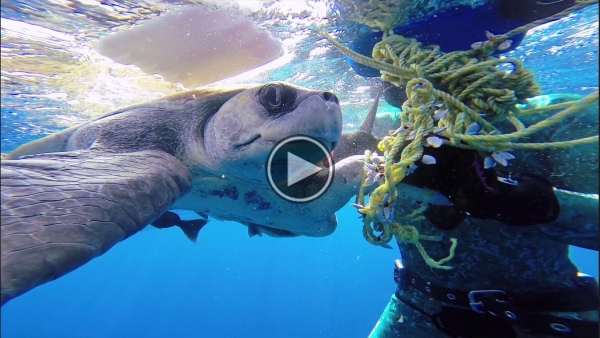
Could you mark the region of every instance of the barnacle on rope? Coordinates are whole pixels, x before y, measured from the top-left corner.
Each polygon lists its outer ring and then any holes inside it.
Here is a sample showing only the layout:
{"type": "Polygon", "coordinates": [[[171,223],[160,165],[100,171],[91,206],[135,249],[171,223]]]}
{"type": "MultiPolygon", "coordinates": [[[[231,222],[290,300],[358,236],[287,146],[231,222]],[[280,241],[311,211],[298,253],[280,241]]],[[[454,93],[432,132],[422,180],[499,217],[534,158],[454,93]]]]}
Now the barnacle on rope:
{"type": "Polygon", "coordinates": [[[396,185],[415,169],[418,162],[435,166],[435,157],[423,157],[424,146],[440,147],[444,142],[457,147],[477,150],[486,153],[484,166],[505,165],[516,157],[506,151],[513,149],[537,149],[569,147],[599,142],[597,136],[568,141],[539,143],[514,143],[518,140],[562,121],[566,118],[581,111],[598,100],[598,90],[578,101],[521,111],[517,106],[541,92],[532,72],[524,68],[521,61],[513,58],[489,59],[495,49],[507,47],[509,38],[545,23],[559,19],[599,1],[578,1],[575,6],[549,17],[518,28],[503,35],[488,34],[488,40],[474,45],[472,50],[446,53],[440,51],[438,46],[424,46],[416,40],[397,35],[387,35],[374,46],[372,58],[354,52],[341,44],[326,33],[321,32],[339,51],[358,63],[380,70],[382,79],[396,86],[406,86],[407,99],[402,106],[400,115],[401,127],[393,131],[378,144],[378,150],[384,154],[382,159],[377,153],[365,152],[364,180],[355,204],[364,219],[363,234],[368,242],[375,245],[383,245],[395,238],[400,242],[414,244],[428,265],[435,268],[446,269],[453,268],[444,264],[453,259],[458,240],[451,238],[450,256],[437,261],[428,256],[420,240],[441,241],[442,237],[421,235],[415,227],[400,224],[396,221],[412,221],[422,219],[422,213],[428,208],[427,203],[409,215],[394,214],[394,204],[397,198],[396,185]],[[517,117],[559,108],[563,110],[548,118],[530,126],[525,126],[517,117]],[[515,127],[516,131],[503,135],[493,124],[505,119],[515,127]],[[364,187],[374,184],[379,185],[369,196],[368,204],[365,204],[364,187]],[[502,64],[510,64],[512,69],[509,73],[497,67],[502,64]]]}

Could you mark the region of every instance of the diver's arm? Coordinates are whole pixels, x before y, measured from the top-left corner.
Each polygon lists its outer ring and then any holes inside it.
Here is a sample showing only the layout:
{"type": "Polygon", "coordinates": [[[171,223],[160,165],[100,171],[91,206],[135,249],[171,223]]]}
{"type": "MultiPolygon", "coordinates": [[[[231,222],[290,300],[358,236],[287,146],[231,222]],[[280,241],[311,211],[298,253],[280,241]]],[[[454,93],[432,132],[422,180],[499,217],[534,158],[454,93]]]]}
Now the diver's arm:
{"type": "Polygon", "coordinates": [[[537,235],[552,239],[567,244],[597,251],[599,250],[599,235],[598,198],[570,192],[562,190],[555,190],[555,194],[558,198],[561,210],[559,218],[554,222],[523,229],[527,231],[535,232],[537,235]]]}

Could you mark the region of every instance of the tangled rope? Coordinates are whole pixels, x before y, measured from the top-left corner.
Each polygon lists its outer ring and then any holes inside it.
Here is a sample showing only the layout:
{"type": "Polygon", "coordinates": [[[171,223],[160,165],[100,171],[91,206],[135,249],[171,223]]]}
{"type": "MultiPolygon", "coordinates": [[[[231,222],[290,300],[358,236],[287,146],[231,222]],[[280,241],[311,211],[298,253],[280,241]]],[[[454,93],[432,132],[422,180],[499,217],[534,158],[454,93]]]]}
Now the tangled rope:
{"type": "Polygon", "coordinates": [[[442,237],[421,235],[415,227],[400,224],[395,220],[418,220],[429,206],[427,202],[409,216],[394,216],[394,204],[397,199],[396,186],[408,175],[418,160],[426,164],[434,164],[436,159],[422,155],[425,146],[439,147],[443,142],[457,147],[477,150],[486,153],[484,165],[488,168],[500,163],[504,165],[515,157],[506,151],[512,149],[531,149],[562,148],[599,142],[597,136],[568,141],[539,143],[515,143],[518,139],[529,136],[562,121],[566,118],[581,111],[598,100],[598,90],[578,101],[527,110],[519,110],[516,104],[524,104],[528,98],[541,94],[539,85],[535,82],[533,73],[524,68],[521,61],[513,58],[497,59],[490,57],[496,49],[507,48],[511,37],[548,22],[557,20],[598,1],[580,1],[568,9],[549,17],[518,28],[503,35],[488,34],[488,40],[473,45],[471,50],[446,53],[440,51],[438,46],[424,46],[416,40],[396,35],[387,35],[373,48],[372,59],[354,52],[341,44],[328,34],[321,32],[338,50],[358,63],[380,70],[382,80],[398,86],[405,86],[408,99],[404,102],[400,115],[401,127],[382,140],[377,147],[383,156],[367,150],[365,154],[365,177],[355,205],[364,218],[363,235],[368,242],[375,245],[383,245],[395,238],[400,242],[414,244],[428,265],[434,268],[447,269],[453,268],[444,264],[453,259],[458,240],[452,237],[449,256],[438,261],[429,257],[421,244],[420,240],[441,241],[442,237]],[[533,114],[559,108],[563,110],[542,121],[527,127],[517,118],[521,115],[533,114]],[[503,135],[492,123],[507,119],[517,130],[503,135]],[[365,204],[365,187],[377,182],[379,186],[369,196],[368,205],[365,204]],[[497,66],[509,64],[513,70],[505,71],[497,66]],[[381,233],[376,236],[375,229],[381,233]]]}

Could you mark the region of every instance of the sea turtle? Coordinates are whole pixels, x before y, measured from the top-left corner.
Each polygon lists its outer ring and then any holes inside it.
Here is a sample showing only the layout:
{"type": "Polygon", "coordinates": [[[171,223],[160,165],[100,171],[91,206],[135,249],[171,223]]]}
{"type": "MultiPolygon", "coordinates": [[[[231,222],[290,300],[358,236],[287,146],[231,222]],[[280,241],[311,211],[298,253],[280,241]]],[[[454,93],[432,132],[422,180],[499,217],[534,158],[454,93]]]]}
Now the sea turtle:
{"type": "MultiPolygon", "coordinates": [[[[237,221],[250,227],[251,231],[276,236],[328,236],[338,224],[335,214],[359,189],[363,172],[360,154],[337,160],[332,186],[316,202],[294,203],[277,196],[266,181],[265,168],[267,156],[277,142],[292,135],[302,134],[320,140],[328,150],[334,150],[342,135],[342,116],[338,99],[333,93],[306,89],[282,82],[231,89],[199,89],[119,110],[22,146],[2,159],[1,304],[37,286],[60,277],[102,254],[119,242],[141,230],[153,221],[158,228],[181,224],[168,209],[188,209],[219,219],[237,221]]],[[[206,220],[200,220],[192,227],[187,223],[187,235],[193,239],[206,220]]],[[[323,179],[319,173],[314,175],[315,180],[323,179]]]]}

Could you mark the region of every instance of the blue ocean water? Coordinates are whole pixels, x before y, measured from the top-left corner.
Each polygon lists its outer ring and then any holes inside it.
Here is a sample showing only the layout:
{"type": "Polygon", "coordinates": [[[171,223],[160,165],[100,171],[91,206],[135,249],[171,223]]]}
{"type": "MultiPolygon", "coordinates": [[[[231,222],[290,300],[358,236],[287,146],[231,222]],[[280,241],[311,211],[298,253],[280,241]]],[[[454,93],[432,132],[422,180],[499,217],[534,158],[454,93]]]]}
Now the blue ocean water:
{"type": "MultiPolygon", "coordinates": [[[[339,224],[337,231],[329,237],[280,239],[265,237],[248,238],[246,228],[235,223],[212,220],[201,232],[197,244],[190,243],[179,229],[148,229],[117,245],[106,254],[77,270],[55,281],[41,286],[2,307],[1,337],[17,338],[50,337],[64,338],[127,337],[366,337],[375,324],[395,289],[392,277],[393,260],[398,257],[398,251],[374,247],[363,239],[355,208],[347,206],[337,213],[339,224]]],[[[536,30],[527,37],[521,48],[510,54],[523,60],[533,70],[545,93],[569,93],[586,94],[598,88],[597,5],[568,21],[561,21],[544,30],[536,30]],[[577,40],[570,37],[576,20],[579,25],[595,25],[595,31],[577,40]]],[[[572,247],[571,256],[581,271],[598,278],[598,253],[572,247]]],[[[5,133],[26,133],[33,139],[49,130],[30,130],[27,123],[6,125],[2,123],[3,152],[11,149],[4,146],[5,133]]],[[[188,219],[196,217],[192,212],[180,211],[181,216],[188,219]]],[[[15,111],[2,106],[2,117],[15,111]]]]}
{"type": "MultiPolygon", "coordinates": [[[[179,229],[146,230],[121,243],[104,255],[63,278],[42,286],[2,307],[2,337],[294,337],[366,337],[374,325],[394,290],[392,271],[397,252],[373,246],[363,240],[355,209],[351,207],[338,212],[339,228],[332,236],[318,239],[305,238],[277,239],[266,237],[248,238],[245,227],[232,222],[211,221],[202,231],[197,244],[190,243],[179,229]]],[[[194,217],[190,212],[182,212],[182,216],[194,217]]]]}

